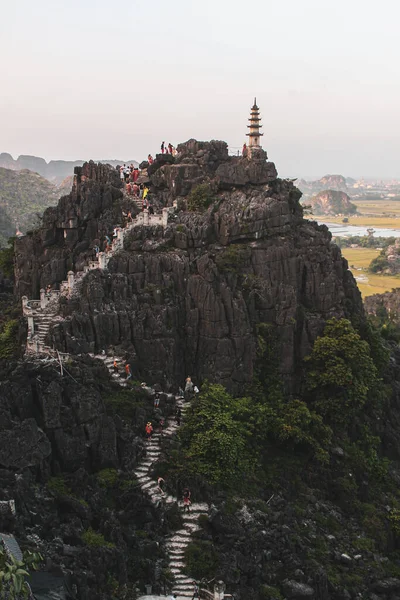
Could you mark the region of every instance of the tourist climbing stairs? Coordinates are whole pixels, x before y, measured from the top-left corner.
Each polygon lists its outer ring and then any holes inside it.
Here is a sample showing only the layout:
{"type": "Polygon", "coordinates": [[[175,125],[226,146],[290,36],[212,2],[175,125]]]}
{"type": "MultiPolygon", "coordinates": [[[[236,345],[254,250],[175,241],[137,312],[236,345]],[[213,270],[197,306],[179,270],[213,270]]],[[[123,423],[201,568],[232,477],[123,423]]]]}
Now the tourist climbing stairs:
{"type": "MultiPolygon", "coordinates": [[[[166,547],[169,564],[169,569],[174,578],[174,582],[172,593],[177,595],[177,600],[185,600],[193,595],[193,579],[185,573],[185,551],[192,538],[192,534],[200,529],[199,520],[200,515],[207,515],[209,506],[205,503],[193,503],[190,507],[190,511],[182,514],[183,526],[166,540],[166,547]]],[[[170,423],[162,433],[153,433],[151,439],[146,442],[146,455],[136,468],[135,473],[142,490],[148,494],[152,503],[156,505],[164,503],[168,505],[179,504],[178,498],[166,492],[161,492],[152,473],[155,463],[160,459],[162,450],[160,444],[162,439],[174,436],[180,428],[176,423],[170,423]]],[[[182,397],[176,397],[176,406],[182,409],[182,419],[189,405],[184,403],[182,397]]]]}
{"type": "Polygon", "coordinates": [[[104,353],[99,355],[92,355],[93,357],[102,361],[108,369],[111,376],[114,381],[124,387],[128,386],[127,385],[124,369],[124,362],[121,357],[111,356],[104,353]],[[114,360],[116,360],[118,367],[118,374],[114,370],[114,360]]]}
{"type": "MultiPolygon", "coordinates": [[[[193,533],[200,529],[199,516],[208,514],[208,504],[199,502],[191,504],[189,512],[182,513],[183,527],[172,534],[166,541],[166,549],[168,557],[169,569],[174,578],[173,594],[177,595],[177,600],[185,600],[193,597],[193,578],[188,576],[184,571],[185,567],[185,551],[192,539],[193,533]]],[[[146,441],[146,452],[144,457],[139,463],[134,472],[143,492],[147,494],[154,505],[164,504],[168,505],[179,504],[178,498],[166,492],[161,492],[153,473],[153,468],[162,455],[161,441],[174,436],[180,428],[176,423],[171,421],[162,433],[154,432],[150,439],[146,441]]],[[[123,366],[124,362],[121,358],[104,353],[93,357],[99,359],[104,363],[113,379],[123,387],[127,385],[123,375],[123,366]],[[114,373],[114,359],[120,365],[119,374],[114,373]]],[[[189,404],[184,402],[183,396],[175,396],[175,405],[181,409],[183,419],[189,404]]]]}
{"type": "MultiPolygon", "coordinates": [[[[61,282],[59,290],[51,290],[49,294],[41,290],[41,300],[29,300],[23,297],[23,315],[28,319],[28,335],[26,351],[38,354],[47,353],[52,349],[43,344],[51,324],[58,312],[58,302],[60,297],[65,295],[69,297],[75,296],[80,293],[83,280],[87,273],[95,269],[107,269],[108,263],[112,256],[123,248],[125,235],[133,228],[139,226],[149,226],[153,225],[166,227],[168,222],[169,209],[164,207],[162,214],[150,215],[147,210],[141,212],[136,218],[126,224],[124,228],[117,227],[116,235],[108,252],[99,252],[96,260],[89,260],[82,271],[68,273],[68,280],[61,282]]],[[[135,198],[139,208],[142,211],[142,199],[135,198]]]]}

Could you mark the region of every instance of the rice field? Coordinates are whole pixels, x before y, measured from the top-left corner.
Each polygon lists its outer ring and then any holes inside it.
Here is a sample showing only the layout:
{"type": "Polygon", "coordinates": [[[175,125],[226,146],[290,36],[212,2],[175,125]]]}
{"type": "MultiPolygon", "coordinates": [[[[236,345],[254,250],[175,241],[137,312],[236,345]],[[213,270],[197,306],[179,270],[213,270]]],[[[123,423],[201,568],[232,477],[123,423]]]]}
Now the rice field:
{"type": "Polygon", "coordinates": [[[358,287],[363,297],[375,294],[383,293],[387,291],[391,291],[394,288],[400,288],[400,276],[393,276],[376,274],[372,274],[367,271],[369,265],[372,259],[376,257],[380,253],[376,249],[364,248],[342,248],[342,255],[348,260],[349,267],[356,279],[358,287]]]}

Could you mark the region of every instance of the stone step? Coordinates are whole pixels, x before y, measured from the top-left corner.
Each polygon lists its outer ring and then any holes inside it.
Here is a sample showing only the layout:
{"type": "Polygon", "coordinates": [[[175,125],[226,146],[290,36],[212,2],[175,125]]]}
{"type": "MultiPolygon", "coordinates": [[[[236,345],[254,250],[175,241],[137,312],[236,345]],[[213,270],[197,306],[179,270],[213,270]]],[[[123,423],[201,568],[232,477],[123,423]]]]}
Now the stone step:
{"type": "Polygon", "coordinates": [[[184,550],[180,549],[177,549],[171,548],[168,553],[169,553],[170,556],[179,557],[184,556],[184,550]]]}
{"type": "Polygon", "coordinates": [[[187,575],[183,574],[177,574],[176,578],[175,576],[176,582],[176,586],[183,586],[186,584],[191,584],[191,585],[193,589],[193,579],[189,578],[187,575]]]}
{"type": "Polygon", "coordinates": [[[172,559],[169,563],[169,567],[171,568],[175,568],[182,569],[185,565],[185,563],[181,561],[173,560],[172,559]]]}
{"type": "Polygon", "coordinates": [[[142,484],[146,483],[152,480],[151,479],[147,474],[140,474],[138,475],[135,471],[134,473],[137,478],[139,483],[142,484]]]}
{"type": "Polygon", "coordinates": [[[148,468],[147,466],[140,466],[134,471],[135,473],[136,474],[147,473],[149,469],[148,468]]]}
{"type": "Polygon", "coordinates": [[[157,487],[156,483],[152,481],[149,481],[151,482],[145,484],[141,486],[141,489],[145,491],[149,491],[153,488],[156,489],[157,487]]]}
{"type": "Polygon", "coordinates": [[[188,532],[185,532],[185,535],[178,534],[180,535],[175,534],[174,536],[173,536],[166,542],[169,547],[174,548],[181,548],[183,544],[188,544],[192,537],[188,532]]]}

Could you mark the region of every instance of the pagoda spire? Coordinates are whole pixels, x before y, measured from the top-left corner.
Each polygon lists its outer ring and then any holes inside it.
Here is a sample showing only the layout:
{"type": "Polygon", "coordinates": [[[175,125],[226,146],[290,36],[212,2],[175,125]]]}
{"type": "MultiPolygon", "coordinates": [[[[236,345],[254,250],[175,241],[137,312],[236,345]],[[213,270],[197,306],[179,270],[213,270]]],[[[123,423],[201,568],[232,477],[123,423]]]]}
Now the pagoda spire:
{"type": "Polygon", "coordinates": [[[254,104],[251,109],[250,118],[248,119],[250,124],[246,126],[250,129],[247,135],[249,138],[249,148],[255,147],[257,148],[261,148],[260,142],[260,138],[264,134],[260,132],[261,124],[261,120],[259,112],[259,108],[257,105],[256,98],[254,98],[254,104]]]}

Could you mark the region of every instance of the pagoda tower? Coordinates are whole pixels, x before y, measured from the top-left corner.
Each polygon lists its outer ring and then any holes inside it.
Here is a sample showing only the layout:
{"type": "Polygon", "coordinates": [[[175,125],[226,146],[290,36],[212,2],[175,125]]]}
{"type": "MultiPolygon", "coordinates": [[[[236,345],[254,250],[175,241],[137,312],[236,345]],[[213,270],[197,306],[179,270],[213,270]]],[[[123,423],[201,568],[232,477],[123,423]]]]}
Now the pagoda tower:
{"type": "Polygon", "coordinates": [[[259,112],[259,108],[256,102],[256,97],[254,100],[254,104],[251,109],[251,114],[249,120],[250,124],[248,125],[249,131],[247,135],[249,138],[249,142],[248,146],[251,153],[251,148],[261,148],[260,142],[260,138],[264,134],[260,132],[261,124],[261,120],[259,112]]]}

